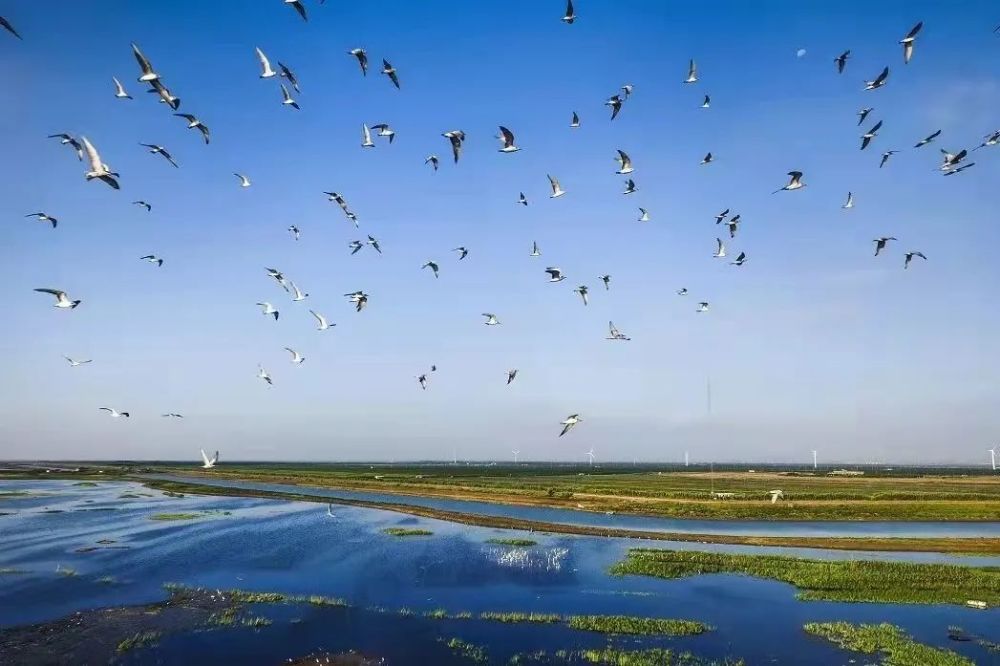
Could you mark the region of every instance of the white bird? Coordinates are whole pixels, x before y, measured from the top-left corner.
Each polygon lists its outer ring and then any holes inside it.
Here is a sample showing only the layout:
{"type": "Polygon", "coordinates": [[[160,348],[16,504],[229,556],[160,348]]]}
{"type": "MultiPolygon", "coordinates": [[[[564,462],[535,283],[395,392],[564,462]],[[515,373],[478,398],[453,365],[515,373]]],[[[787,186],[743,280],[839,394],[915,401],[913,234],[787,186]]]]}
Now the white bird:
{"type": "Polygon", "coordinates": [[[86,154],[88,158],[89,170],[84,174],[87,181],[95,179],[101,180],[116,190],[120,188],[116,178],[118,174],[111,171],[109,167],[103,162],[97,150],[86,137],[81,136],[81,140],[86,154]]]}
{"type": "Polygon", "coordinates": [[[704,313],[709,311],[709,303],[707,302],[700,302],[698,308],[696,312],[704,313]]]}
{"type": "Polygon", "coordinates": [[[358,60],[363,76],[366,76],[367,72],[368,60],[366,51],[362,48],[354,48],[347,52],[358,60]]]}
{"type": "Polygon", "coordinates": [[[337,324],[330,324],[324,316],[312,310],[308,311],[316,318],[317,322],[317,331],[324,331],[337,324]]]}
{"type": "Polygon", "coordinates": [[[498,320],[496,315],[491,313],[482,313],[482,316],[486,317],[484,324],[488,326],[499,325],[501,322],[498,320]]]}
{"type": "Polygon", "coordinates": [[[957,153],[953,154],[944,149],[940,149],[943,156],[943,161],[940,167],[940,171],[949,171],[955,168],[960,162],[966,158],[967,154],[967,150],[963,149],[957,153]]]}
{"type": "Polygon", "coordinates": [[[112,418],[118,418],[122,417],[129,418],[130,416],[129,412],[124,411],[120,412],[115,409],[107,407],[100,407],[99,410],[110,412],[109,413],[112,418]]]}
{"type": "Polygon", "coordinates": [[[506,384],[509,385],[513,382],[516,377],[518,373],[518,369],[510,369],[507,373],[507,380],[506,384]]]}
{"type": "MultiPolygon", "coordinates": [[[[980,145],[973,149],[973,151],[977,150],[983,147],[994,146],[1000,143],[1000,129],[990,134],[984,136],[984,140],[980,145]]],[[[62,143],[66,143],[65,139],[62,143]]]]}
{"type": "Polygon", "coordinates": [[[873,109],[873,107],[866,107],[857,112],[859,119],[857,125],[860,126],[866,119],[873,109]]]}
{"type": "Polygon", "coordinates": [[[918,142],[913,148],[918,148],[930,143],[942,133],[942,130],[939,129],[918,142]]]}
{"type": "Polygon", "coordinates": [[[721,238],[717,238],[717,248],[716,252],[712,256],[715,258],[724,258],[726,255],[726,248],[721,238]]]}
{"type": "Polygon", "coordinates": [[[360,240],[354,240],[349,243],[349,247],[351,250],[351,255],[357,254],[364,246],[366,244],[360,240]]]}
{"type": "Polygon", "coordinates": [[[528,202],[524,193],[520,191],[519,196],[517,203],[527,207],[528,203],[528,202]]]}
{"type": "Polygon", "coordinates": [[[258,78],[273,78],[277,73],[272,69],[270,61],[259,47],[255,47],[255,49],[262,71],[258,78]]]}
{"type": "Polygon", "coordinates": [[[363,124],[362,133],[362,147],[367,148],[371,148],[375,146],[371,136],[370,130],[367,124],[363,124]]]}
{"type": "Polygon", "coordinates": [[[208,127],[192,114],[174,113],[175,116],[184,118],[187,122],[187,129],[196,129],[200,131],[206,144],[210,143],[210,132],[208,127]]]}
{"type": "Polygon", "coordinates": [[[548,267],[544,270],[550,277],[549,282],[559,282],[566,279],[566,276],[563,275],[561,269],[554,267],[548,267]]]}
{"type": "Polygon", "coordinates": [[[626,101],[634,91],[634,86],[631,84],[625,84],[620,88],[624,93],[626,101]]]}
{"type": "Polygon", "coordinates": [[[453,162],[457,164],[460,156],[462,147],[466,137],[465,132],[461,130],[451,130],[442,133],[442,136],[448,139],[452,150],[453,158],[453,162]]]}
{"type": "Polygon", "coordinates": [[[151,212],[152,206],[147,202],[141,200],[137,200],[132,202],[133,205],[137,205],[146,208],[147,212],[151,212]]]}
{"type": "Polygon", "coordinates": [[[741,220],[741,215],[737,214],[725,223],[728,229],[730,234],[730,238],[735,238],[736,233],[741,220]]]}
{"type": "Polygon", "coordinates": [[[588,305],[588,295],[589,291],[586,285],[581,285],[576,288],[573,291],[581,296],[584,306],[588,305]]]}
{"type": "Polygon", "coordinates": [[[78,367],[81,365],[91,363],[93,359],[77,360],[67,356],[63,356],[68,362],[71,367],[78,367]]]}
{"type": "Polygon", "coordinates": [[[620,111],[623,104],[623,100],[620,96],[616,94],[609,98],[605,103],[605,105],[611,107],[612,111],[611,120],[614,120],[620,111]]]}
{"type": "Polygon", "coordinates": [[[570,128],[580,128],[580,119],[577,113],[574,111],[572,115],[571,123],[570,124],[570,128]]]}
{"type": "Polygon", "coordinates": [[[880,237],[872,240],[875,245],[875,249],[874,256],[878,256],[880,253],[886,246],[889,241],[894,241],[898,240],[894,237],[880,237]]]}
{"type": "Polygon", "coordinates": [[[301,109],[298,104],[291,96],[286,86],[282,83],[280,86],[283,98],[282,105],[289,106],[297,110],[301,109]]]}
{"type": "Polygon", "coordinates": [[[429,155],[425,160],[425,164],[431,164],[434,171],[437,171],[439,167],[439,158],[435,155],[429,155]]]}
{"type": "Polygon", "coordinates": [[[904,269],[907,269],[909,265],[914,257],[920,257],[926,261],[927,257],[921,252],[917,251],[913,251],[905,253],[904,258],[904,269]]]}
{"type": "Polygon", "coordinates": [[[48,288],[36,288],[34,291],[53,295],[57,299],[54,307],[62,309],[74,309],[83,301],[79,300],[70,300],[64,291],[48,288]]]}
{"type": "Polygon", "coordinates": [[[298,241],[300,238],[300,230],[295,224],[288,226],[287,231],[291,233],[294,239],[294,240],[298,241]]]}
{"type": "Polygon", "coordinates": [[[297,286],[294,281],[290,281],[290,287],[292,291],[293,295],[292,301],[297,302],[304,300],[310,295],[307,293],[303,293],[297,286]]]}
{"type": "Polygon", "coordinates": [[[791,191],[803,188],[806,186],[801,180],[803,176],[803,173],[799,171],[792,171],[787,173],[790,177],[790,180],[788,184],[771,193],[773,194],[786,190],[791,191]]]}
{"type": "Polygon", "coordinates": [[[893,150],[889,150],[882,154],[881,160],[879,166],[880,169],[886,164],[890,157],[899,151],[893,150]]]}
{"type": "Polygon", "coordinates": [[[379,242],[376,238],[369,234],[367,239],[366,244],[371,245],[379,254],[383,254],[382,253],[379,242]]]}
{"type": "Polygon", "coordinates": [[[395,132],[388,123],[380,123],[372,126],[371,129],[377,130],[377,136],[387,138],[389,143],[392,144],[394,140],[395,132]]]}
{"type": "Polygon", "coordinates": [[[557,178],[553,177],[552,175],[548,175],[548,177],[552,191],[550,198],[557,198],[562,196],[566,193],[561,188],[560,184],[557,178]]]}
{"type": "Polygon", "coordinates": [[[730,209],[728,208],[715,216],[715,220],[716,225],[720,224],[730,213],[730,209]]]}
{"type": "Polygon", "coordinates": [[[217,464],[219,457],[219,453],[220,452],[216,451],[214,457],[210,459],[207,455],[202,448],[201,453],[203,462],[202,469],[209,469],[213,468],[217,464]]]}
{"type": "Polygon", "coordinates": [[[61,145],[68,145],[75,150],[79,160],[82,161],[83,157],[83,147],[75,137],[65,133],[60,133],[58,134],[48,135],[48,138],[59,138],[61,145]]]}
{"type": "Polygon", "coordinates": [[[167,104],[172,109],[176,111],[179,108],[181,100],[175,96],[158,80],[150,81],[151,89],[146,92],[157,94],[160,98],[159,102],[167,104]]]}
{"type": "Polygon", "coordinates": [[[575,426],[583,420],[578,414],[572,414],[565,419],[561,424],[563,428],[559,436],[560,437],[564,435],[575,426]]]}
{"type": "Polygon", "coordinates": [[[639,206],[640,216],[638,219],[639,222],[647,222],[651,219],[647,210],[639,206]]]}
{"type": "Polygon", "coordinates": [[[422,374],[417,377],[417,380],[423,390],[426,390],[427,380],[427,376],[426,374],[422,374]]]}
{"type": "Polygon", "coordinates": [[[292,70],[278,60],[279,70],[280,68],[279,76],[288,80],[288,81],[296,92],[301,92],[299,87],[297,78],[292,70]]]}
{"type": "Polygon", "coordinates": [[[903,39],[898,42],[903,46],[904,64],[908,64],[912,57],[916,37],[922,28],[922,21],[916,24],[903,39]]]}
{"type": "Polygon", "coordinates": [[[529,256],[536,257],[541,255],[540,249],[537,243],[533,241],[532,250],[532,251],[529,256]]]}
{"type": "Polygon", "coordinates": [[[424,269],[427,268],[431,269],[433,273],[435,278],[438,278],[439,267],[437,263],[433,261],[428,261],[420,268],[424,269]]]}
{"type": "Polygon", "coordinates": [[[611,274],[605,274],[600,276],[599,275],[599,279],[604,283],[606,290],[610,289],[611,274]]]}
{"type": "Polygon", "coordinates": [[[676,291],[677,295],[681,296],[685,296],[689,293],[687,288],[682,288],[676,291]]]}
{"type": "Polygon", "coordinates": [[[697,68],[696,63],[692,58],[689,62],[689,68],[687,77],[684,81],[684,83],[694,83],[698,81],[697,72],[697,68]]]}
{"type": "Polygon", "coordinates": [[[843,209],[850,209],[854,207],[854,200],[853,193],[849,191],[848,193],[846,202],[842,206],[843,209]]]}
{"type": "Polygon", "coordinates": [[[291,5],[304,21],[308,21],[306,10],[304,6],[300,0],[284,0],[285,4],[291,5]]]}
{"type": "Polygon", "coordinates": [[[275,309],[271,303],[267,302],[260,302],[255,303],[262,308],[262,314],[266,316],[272,316],[274,320],[278,320],[279,316],[279,311],[275,309]]]}
{"type": "Polygon", "coordinates": [[[771,497],[771,504],[777,503],[778,500],[784,498],[783,490],[772,490],[768,492],[771,497]]]}
{"type": "Polygon", "coordinates": [[[469,253],[465,247],[461,246],[451,250],[454,252],[459,252],[459,260],[463,260],[469,253]]]}
{"type": "Polygon", "coordinates": [[[262,365],[258,364],[258,370],[257,377],[266,382],[270,386],[274,385],[273,384],[271,377],[263,367],[262,365]]]}
{"type": "Polygon", "coordinates": [[[607,338],[608,340],[623,341],[629,341],[631,338],[623,334],[614,326],[613,322],[609,321],[609,335],[607,338]]]}
{"type": "Polygon", "coordinates": [[[298,365],[300,364],[306,359],[296,351],[288,347],[283,348],[292,355],[291,363],[298,365]]]}
{"type": "Polygon", "coordinates": [[[332,510],[332,503],[328,503],[328,507],[327,514],[329,517],[336,518],[336,517],[332,510]]]}
{"type": "Polygon", "coordinates": [[[396,69],[387,60],[383,58],[383,66],[381,73],[388,76],[396,88],[399,89],[400,85],[396,69]]]}
{"type": "Polygon", "coordinates": [[[288,281],[283,274],[279,271],[275,269],[271,268],[265,268],[268,276],[272,278],[287,292],[289,291],[289,286],[288,281]]]}
{"type": "Polygon", "coordinates": [[[700,107],[705,109],[710,108],[711,102],[710,95],[706,94],[703,101],[700,107]]]}
{"type": "Polygon", "coordinates": [[[357,312],[360,312],[367,304],[369,296],[362,291],[357,291],[349,294],[345,294],[349,301],[355,304],[357,312]]]}
{"type": "Polygon", "coordinates": [[[513,134],[510,130],[503,126],[499,126],[500,135],[498,137],[501,141],[503,145],[499,150],[499,152],[510,153],[519,151],[521,149],[515,145],[515,139],[513,134]]]}
{"type": "Polygon", "coordinates": [[[634,171],[630,157],[625,152],[618,148],[618,156],[616,160],[621,167],[615,172],[620,175],[626,175],[631,173],[634,171]]]}
{"type": "Polygon", "coordinates": [[[133,99],[125,90],[122,84],[116,77],[112,77],[116,89],[115,96],[116,98],[125,99],[133,99]]]}
{"type": "Polygon", "coordinates": [[[869,81],[865,81],[865,85],[864,90],[875,90],[885,85],[889,74],[889,68],[887,65],[878,76],[873,80],[869,81]]]}
{"type": "Polygon", "coordinates": [[[730,261],[730,265],[741,266],[746,262],[747,258],[745,252],[741,252],[737,257],[735,261],[731,262],[730,261]]]}
{"type": "Polygon", "coordinates": [[[954,175],[974,166],[977,163],[973,162],[964,165],[957,168],[948,170],[943,173],[944,176],[949,176],[954,175]]]}
{"type": "Polygon", "coordinates": [[[237,177],[240,181],[240,186],[243,188],[247,188],[251,186],[251,183],[248,177],[242,174],[237,173],[232,174],[237,177]]]}
{"type": "Polygon", "coordinates": [[[625,185],[625,189],[622,193],[626,195],[631,194],[637,191],[637,187],[632,179],[627,179],[625,185]]]}
{"type": "Polygon", "coordinates": [[[146,255],[140,258],[140,260],[144,260],[150,263],[155,264],[159,267],[162,266],[164,260],[155,256],[150,254],[151,255],[146,255]]]}
{"type": "Polygon", "coordinates": [[[567,0],[567,6],[565,14],[561,21],[567,24],[573,24],[576,18],[573,5],[572,0],[567,0]]]}
{"type": "Polygon", "coordinates": [[[47,214],[43,212],[37,212],[35,213],[28,214],[24,217],[34,217],[40,222],[49,222],[54,230],[58,224],[58,219],[47,214]]]}
{"type": "Polygon", "coordinates": [[[135,57],[141,69],[141,75],[137,80],[141,82],[150,82],[158,80],[159,76],[154,70],[150,62],[142,53],[136,45],[132,42],[131,46],[135,57]]]}
{"type": "Polygon", "coordinates": [[[862,139],[861,150],[864,150],[869,144],[873,138],[877,136],[877,133],[882,126],[882,121],[880,120],[869,130],[862,135],[862,139]]]}
{"type": "Polygon", "coordinates": [[[168,151],[162,146],[154,144],[148,144],[140,143],[140,145],[149,149],[149,153],[154,154],[159,154],[177,169],[179,166],[174,160],[168,151]]]}
{"type": "Polygon", "coordinates": [[[713,156],[711,152],[708,152],[703,158],[701,162],[700,161],[700,165],[705,165],[710,164],[714,160],[713,156]]]}

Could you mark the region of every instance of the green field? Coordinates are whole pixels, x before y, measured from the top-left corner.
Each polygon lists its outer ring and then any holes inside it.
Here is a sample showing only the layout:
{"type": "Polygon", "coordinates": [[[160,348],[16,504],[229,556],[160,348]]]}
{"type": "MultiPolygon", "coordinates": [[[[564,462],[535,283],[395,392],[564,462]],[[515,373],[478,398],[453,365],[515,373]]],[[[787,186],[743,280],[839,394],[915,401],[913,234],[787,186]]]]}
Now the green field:
{"type": "Polygon", "coordinates": [[[830,622],[828,623],[808,623],[804,628],[806,632],[826,639],[846,649],[867,654],[878,654],[883,657],[881,663],[887,666],[975,666],[972,661],[951,651],[932,647],[916,642],[899,627],[886,623],[877,625],[855,624],[844,622],[830,622]]]}

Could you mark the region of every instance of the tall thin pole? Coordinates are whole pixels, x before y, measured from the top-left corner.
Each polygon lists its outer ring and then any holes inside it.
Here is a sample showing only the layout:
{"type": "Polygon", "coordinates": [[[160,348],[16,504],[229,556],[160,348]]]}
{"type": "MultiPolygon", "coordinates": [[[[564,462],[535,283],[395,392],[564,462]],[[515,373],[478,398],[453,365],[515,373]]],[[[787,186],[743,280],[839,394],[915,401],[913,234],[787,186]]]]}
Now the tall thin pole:
{"type": "Polygon", "coordinates": [[[997,471],[996,462],[996,448],[989,449],[991,460],[991,466],[993,471],[997,471]]]}
{"type": "Polygon", "coordinates": [[[815,471],[817,468],[817,452],[816,450],[812,450],[813,462],[813,466],[815,471]]]}
{"type": "Polygon", "coordinates": [[[684,461],[685,467],[689,467],[689,453],[685,450],[684,457],[684,461]]]}

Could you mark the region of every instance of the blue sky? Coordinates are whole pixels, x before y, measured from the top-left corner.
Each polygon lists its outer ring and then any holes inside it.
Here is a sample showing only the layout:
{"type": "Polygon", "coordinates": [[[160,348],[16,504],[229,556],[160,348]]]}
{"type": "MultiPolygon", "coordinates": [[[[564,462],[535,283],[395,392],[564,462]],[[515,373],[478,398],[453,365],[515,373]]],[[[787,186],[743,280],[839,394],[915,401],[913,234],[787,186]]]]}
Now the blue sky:
{"type": "Polygon", "coordinates": [[[807,460],[813,447],[827,460],[982,462],[1000,426],[995,288],[998,282],[996,200],[1000,147],[975,152],[976,167],[954,177],[940,177],[938,148],[972,148],[1000,125],[1000,39],[991,32],[1000,17],[990,3],[677,3],[580,1],[574,26],[563,25],[561,1],[381,3],[307,2],[308,24],[277,0],[262,2],[88,3],[8,3],[0,9],[25,38],[1,34],[0,130],[9,167],[0,181],[0,261],[6,316],[0,389],[0,458],[189,458],[201,448],[222,450],[224,459],[344,459],[503,458],[581,460],[592,445],[599,460],[696,460],[807,460]],[[176,95],[213,130],[208,147],[139,84],[129,41],[137,42],[176,95]],[[84,166],[47,134],[65,131],[90,138],[121,176],[121,192],[83,179],[84,166]],[[259,80],[254,46],[296,71],[301,112],[282,106],[277,80],[259,80]],[[714,258],[717,212],[728,207],[744,217],[729,254],[749,254],[741,269],[714,258]],[[870,149],[861,152],[855,113],[866,105],[885,125],[870,149]],[[360,125],[391,123],[395,144],[361,149],[360,125]],[[632,155],[639,192],[626,197],[614,158],[618,147],[632,155]],[[263,272],[277,266],[311,295],[294,304],[263,272]],[[75,312],[58,311],[34,287],[59,287],[84,302],[75,312]],[[912,62],[904,67],[898,41],[917,20],[925,21],[912,62]],[[602,102],[627,82],[636,90],[615,122],[602,102]],[[322,191],[343,192],[362,223],[356,231],[322,191]],[[500,123],[514,130],[521,152],[500,155],[494,136],[500,123]],[[453,166],[442,131],[466,131],[464,157],[453,166]],[[771,196],[790,169],[803,170],[807,189],[771,196]],[[385,251],[349,255],[347,243],[372,232],[385,251]],[[181,169],[138,147],[139,141],[167,146],[181,169]],[[372,297],[359,315],[341,295],[361,288],[372,297]],[[372,66],[364,78],[347,49],[366,47],[372,66]],[[401,91],[377,72],[384,56],[399,70],[401,91]],[[890,84],[872,93],[860,89],[887,64],[890,84]],[[634,339],[620,344],[604,340],[609,318],[634,339]],[[262,317],[254,302],[271,300],[283,313],[278,323],[262,317]],[[884,234],[901,239],[874,259],[871,239],[884,234]],[[60,218],[57,230],[22,217],[37,210],[60,218]],[[586,421],[558,439],[561,419],[578,411],[586,421]],[[568,195],[550,201],[547,174],[557,175],[568,195]],[[931,259],[901,270],[906,250],[921,250],[931,259]],[[114,99],[111,76],[122,80],[134,101],[114,99]],[[698,60],[700,82],[682,84],[691,56],[698,60]],[[543,268],[561,266],[568,280],[548,285],[543,268]],[[338,325],[317,333],[310,306],[338,325]],[[846,73],[837,75],[831,58],[850,47],[846,73]],[[414,379],[433,363],[439,368],[423,392],[414,379]],[[99,406],[129,410],[132,419],[109,419],[99,406]],[[938,128],[938,142],[915,151],[911,145],[938,128]],[[271,390],[255,377],[258,362],[274,377],[271,390]],[[137,259],[150,252],[166,259],[161,270],[137,259]],[[585,308],[572,288],[588,284],[592,302],[585,308]],[[431,258],[442,266],[439,280],[419,267],[431,258]],[[483,327],[481,312],[495,312],[504,325],[483,327]],[[297,348],[307,360],[293,367],[284,346],[297,348]],[[705,384],[712,378],[713,414],[706,415],[705,384]],[[887,148],[901,151],[880,171],[878,159],[887,148]],[[254,186],[241,190],[232,172],[248,173],[254,186]],[[436,174],[422,161],[433,152],[443,158],[436,174]],[[95,360],[71,369],[61,355],[95,360]],[[461,264],[449,249],[461,245],[471,252],[461,264]],[[855,193],[856,208],[841,210],[848,189],[855,193]],[[651,223],[637,223],[639,205],[650,210],[651,223]],[[711,313],[695,314],[698,300],[711,301],[711,313]],[[151,214],[129,203],[138,198],[152,203],[151,214]],[[302,229],[298,243],[285,230],[291,223],[302,229]],[[607,293],[596,277],[614,276],[607,293]],[[575,109],[583,127],[567,127],[575,109]],[[533,240],[544,256],[528,257],[533,240]]]}

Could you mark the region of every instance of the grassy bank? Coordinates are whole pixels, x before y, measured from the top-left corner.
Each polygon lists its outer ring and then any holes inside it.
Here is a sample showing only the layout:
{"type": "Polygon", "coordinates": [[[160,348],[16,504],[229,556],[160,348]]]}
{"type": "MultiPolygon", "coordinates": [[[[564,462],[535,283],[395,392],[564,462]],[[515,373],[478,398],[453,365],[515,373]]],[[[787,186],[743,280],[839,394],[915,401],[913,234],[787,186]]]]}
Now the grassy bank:
{"type": "Polygon", "coordinates": [[[878,561],[848,560],[830,561],[766,555],[748,555],[644,549],[632,549],[625,560],[610,568],[613,575],[643,575],[670,579],[714,573],[733,573],[788,582],[798,588],[800,598],[808,600],[827,600],[859,602],[916,603],[940,603],[963,604],[970,599],[982,600],[991,605],[1000,604],[1000,567],[976,568],[952,565],[878,561]]]}
{"type": "Polygon", "coordinates": [[[678,636],[700,635],[711,628],[700,622],[688,620],[637,617],[616,615],[611,616],[603,615],[588,615],[586,616],[571,616],[568,620],[568,627],[579,630],[612,634],[653,635],[678,636]]]}
{"type": "Polygon", "coordinates": [[[971,538],[790,537],[729,535],[665,532],[573,525],[458,512],[404,504],[350,499],[335,499],[309,494],[308,487],[299,492],[265,491],[204,485],[193,479],[189,482],[161,481],[146,481],[145,485],[165,492],[264,498],[321,503],[332,502],[345,505],[388,510],[410,515],[449,521],[457,523],[504,529],[602,537],[759,546],[907,552],[940,552],[987,555],[1000,553],[1000,538],[989,537],[971,538]]]}
{"type": "Polygon", "coordinates": [[[486,540],[486,544],[503,545],[515,547],[528,547],[537,545],[537,541],[529,539],[515,538],[491,538],[486,540]]]}
{"type": "Polygon", "coordinates": [[[806,632],[826,639],[846,649],[867,654],[880,654],[883,658],[882,664],[886,666],[975,666],[972,661],[954,652],[929,646],[916,642],[899,627],[886,623],[877,625],[855,624],[844,622],[831,622],[829,623],[811,623],[804,626],[806,632]]]}
{"type": "Polygon", "coordinates": [[[401,537],[424,536],[434,535],[432,531],[424,529],[393,527],[382,529],[382,532],[391,536],[401,537]]]}

